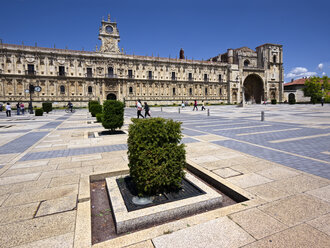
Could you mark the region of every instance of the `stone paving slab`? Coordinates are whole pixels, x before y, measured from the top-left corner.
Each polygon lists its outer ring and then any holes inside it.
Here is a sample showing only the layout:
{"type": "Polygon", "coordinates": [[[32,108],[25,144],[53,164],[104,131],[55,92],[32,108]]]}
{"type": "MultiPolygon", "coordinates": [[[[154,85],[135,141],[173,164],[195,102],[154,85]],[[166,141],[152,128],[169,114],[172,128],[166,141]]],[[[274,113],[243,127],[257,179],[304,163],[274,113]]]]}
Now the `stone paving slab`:
{"type": "Polygon", "coordinates": [[[72,248],[73,246],[73,239],[74,233],[73,232],[69,233],[52,237],[40,240],[30,243],[14,247],[17,248],[43,248],[47,247],[56,248],[72,248]]]}
{"type": "Polygon", "coordinates": [[[269,215],[285,224],[289,226],[293,226],[313,219],[330,211],[330,204],[320,200],[318,198],[305,194],[299,194],[301,195],[296,195],[263,205],[258,208],[265,212],[269,215]]]}
{"type": "Polygon", "coordinates": [[[264,248],[268,247],[270,248],[275,247],[279,248],[298,247],[303,247],[310,248],[308,247],[327,248],[330,246],[330,241],[329,237],[325,234],[310,226],[305,224],[302,224],[275,234],[260,240],[256,242],[246,246],[243,248],[264,248]]]}
{"type": "Polygon", "coordinates": [[[71,195],[77,195],[78,193],[78,189],[77,185],[65,185],[65,186],[35,190],[25,192],[21,193],[17,193],[10,195],[6,201],[4,202],[3,206],[13,206],[25,204],[34,202],[38,202],[48,200],[54,199],[71,195]]]}
{"type": "Polygon", "coordinates": [[[252,208],[247,210],[236,213],[229,216],[229,218],[239,225],[242,228],[246,231],[253,237],[257,239],[260,239],[278,232],[283,230],[287,228],[287,226],[256,208],[252,208]]]}
{"type": "Polygon", "coordinates": [[[40,175],[40,173],[30,173],[32,174],[27,174],[12,176],[4,177],[0,178],[0,186],[2,185],[18,183],[23,182],[37,180],[40,175]]]}
{"type": "Polygon", "coordinates": [[[174,247],[181,248],[188,248],[193,247],[197,248],[216,247],[220,247],[224,248],[229,247],[240,247],[249,243],[250,243],[256,240],[252,237],[245,231],[233,222],[226,217],[221,218],[217,219],[201,224],[181,230],[165,235],[157,237],[152,240],[155,247],[158,248],[170,248],[174,247]]]}
{"type": "Polygon", "coordinates": [[[325,233],[330,236],[330,213],[323,215],[315,219],[308,222],[307,223],[320,231],[325,233]]]}
{"type": "Polygon", "coordinates": [[[41,203],[37,212],[35,216],[39,217],[56,213],[58,213],[72,210],[76,208],[77,202],[77,195],[70,195],[70,196],[58,198],[41,202],[41,203]]]}
{"type": "Polygon", "coordinates": [[[14,222],[20,221],[33,218],[38,208],[39,204],[39,202],[34,202],[36,203],[31,203],[29,204],[11,207],[0,208],[0,225],[8,224],[14,222]]]}
{"type": "Polygon", "coordinates": [[[0,226],[0,233],[4,233],[7,235],[0,235],[0,247],[12,247],[35,241],[44,239],[68,233],[74,231],[74,226],[76,214],[75,211],[71,211],[64,213],[56,214],[44,217],[13,223],[6,225],[0,226]]]}

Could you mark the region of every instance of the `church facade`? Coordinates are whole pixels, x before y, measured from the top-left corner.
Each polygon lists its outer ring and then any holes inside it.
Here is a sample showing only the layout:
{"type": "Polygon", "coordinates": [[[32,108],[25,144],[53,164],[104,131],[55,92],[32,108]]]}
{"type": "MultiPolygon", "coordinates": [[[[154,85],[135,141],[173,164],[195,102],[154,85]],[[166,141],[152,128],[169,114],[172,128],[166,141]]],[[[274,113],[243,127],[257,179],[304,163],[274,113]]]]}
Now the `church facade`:
{"type": "Polygon", "coordinates": [[[133,106],[137,100],[146,101],[150,104],[169,105],[178,104],[184,101],[191,102],[195,100],[210,103],[239,103],[243,101],[250,103],[260,103],[266,100],[276,99],[279,103],[283,101],[283,88],[284,78],[282,45],[268,43],[257,47],[255,51],[246,47],[235,49],[227,49],[226,53],[220,54],[206,61],[190,60],[184,58],[184,53],[181,49],[179,59],[169,58],[127,55],[119,48],[118,44],[120,37],[116,22],[112,22],[109,15],[107,20],[102,20],[98,36],[101,41],[101,47],[95,51],[79,51],[64,49],[57,49],[8,44],[0,43],[0,102],[24,102],[29,101],[30,95],[28,91],[30,85],[40,86],[41,91],[32,93],[34,105],[39,105],[43,102],[50,101],[56,103],[60,106],[72,101],[75,106],[86,106],[89,100],[98,100],[102,102],[108,99],[115,99],[124,101],[126,106],[133,106]]]}

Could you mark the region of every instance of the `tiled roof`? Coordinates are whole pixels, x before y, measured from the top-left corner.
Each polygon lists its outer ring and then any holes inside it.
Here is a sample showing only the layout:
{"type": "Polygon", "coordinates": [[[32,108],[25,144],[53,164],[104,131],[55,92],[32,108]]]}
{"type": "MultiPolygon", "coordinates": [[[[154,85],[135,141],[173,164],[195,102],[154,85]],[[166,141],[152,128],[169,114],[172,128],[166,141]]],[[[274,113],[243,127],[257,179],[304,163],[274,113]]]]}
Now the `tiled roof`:
{"type": "Polygon", "coordinates": [[[287,83],[284,84],[284,86],[299,85],[304,85],[306,80],[306,78],[300,78],[302,79],[297,79],[291,82],[287,83]]]}

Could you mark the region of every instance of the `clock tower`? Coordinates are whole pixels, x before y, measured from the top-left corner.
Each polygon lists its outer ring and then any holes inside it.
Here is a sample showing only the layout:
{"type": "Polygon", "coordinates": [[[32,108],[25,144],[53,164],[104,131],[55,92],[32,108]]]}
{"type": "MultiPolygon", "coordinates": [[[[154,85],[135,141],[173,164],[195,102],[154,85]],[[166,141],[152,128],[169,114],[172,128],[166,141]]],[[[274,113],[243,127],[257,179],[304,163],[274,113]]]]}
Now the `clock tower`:
{"type": "Polygon", "coordinates": [[[120,53],[120,50],[118,46],[118,42],[120,41],[119,31],[117,28],[117,23],[115,22],[111,22],[110,18],[110,14],[109,13],[107,21],[102,20],[102,25],[99,29],[99,38],[101,42],[100,52],[113,53],[120,53]]]}

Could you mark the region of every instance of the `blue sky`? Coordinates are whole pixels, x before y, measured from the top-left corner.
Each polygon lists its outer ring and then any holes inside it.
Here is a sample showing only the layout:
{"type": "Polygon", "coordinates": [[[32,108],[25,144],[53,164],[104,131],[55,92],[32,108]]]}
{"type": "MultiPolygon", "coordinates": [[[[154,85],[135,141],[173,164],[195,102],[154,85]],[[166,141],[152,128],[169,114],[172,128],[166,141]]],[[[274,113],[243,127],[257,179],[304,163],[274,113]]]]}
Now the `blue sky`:
{"type": "Polygon", "coordinates": [[[62,48],[92,50],[101,43],[98,39],[98,30],[102,17],[110,13],[112,19],[117,21],[121,37],[120,47],[128,54],[145,55],[152,55],[164,57],[177,57],[181,46],[185,51],[185,55],[190,59],[207,59],[225,51],[229,48],[235,48],[247,46],[253,49],[264,43],[275,43],[283,45],[284,53],[285,81],[304,76],[330,74],[330,1],[326,0],[303,1],[289,0],[284,1],[280,0],[275,1],[265,0],[225,1],[217,0],[191,1],[168,0],[164,1],[130,0],[113,1],[109,0],[82,0],[78,1],[68,0],[1,0],[0,15],[0,38],[5,43],[33,45],[37,42],[38,46],[62,48]]]}

